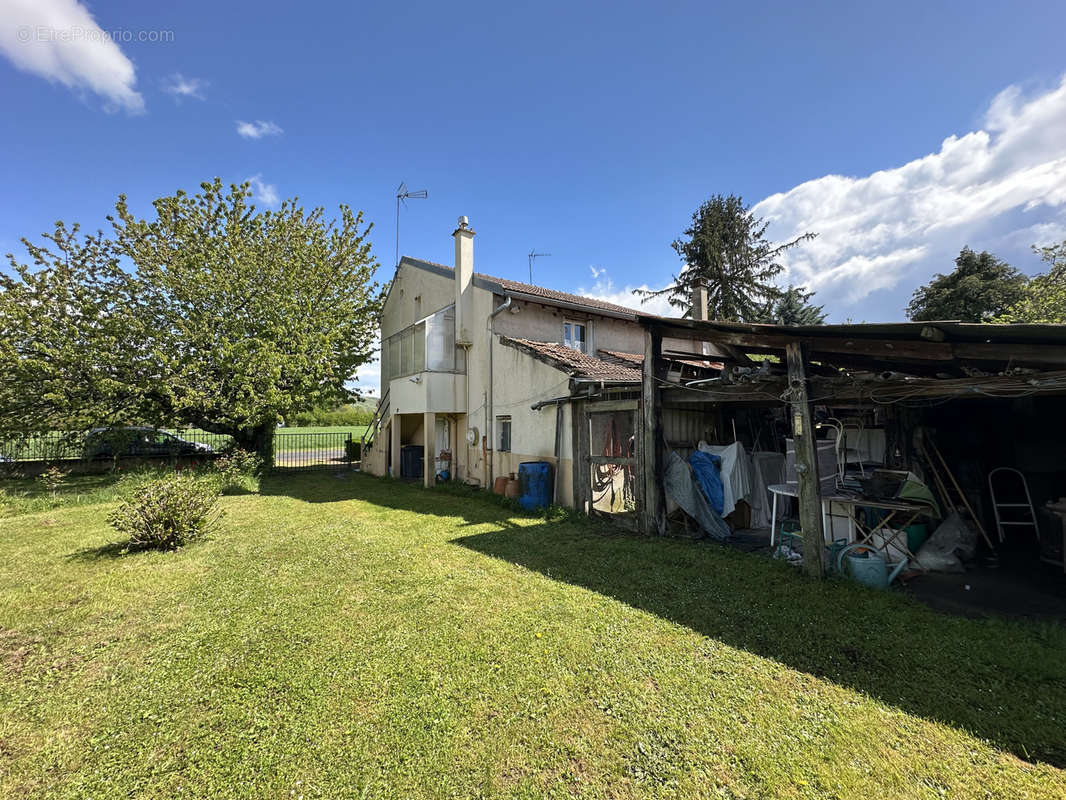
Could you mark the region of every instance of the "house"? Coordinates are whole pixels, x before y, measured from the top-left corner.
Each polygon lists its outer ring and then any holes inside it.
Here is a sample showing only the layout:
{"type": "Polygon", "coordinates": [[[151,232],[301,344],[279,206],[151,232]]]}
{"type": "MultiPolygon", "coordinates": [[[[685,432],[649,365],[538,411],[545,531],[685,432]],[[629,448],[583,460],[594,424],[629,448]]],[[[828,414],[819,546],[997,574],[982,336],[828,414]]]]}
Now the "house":
{"type": "Polygon", "coordinates": [[[474,271],[474,229],[461,217],[454,234],[454,267],[406,257],[400,261],[386,297],[381,322],[382,397],[364,448],[363,469],[375,474],[422,478],[428,486],[441,471],[472,485],[491,487],[497,477],[517,472],[522,461],[547,461],[554,467],[556,503],[574,504],[573,432],[575,418],[570,398],[594,393],[605,399],[639,394],[644,335],[634,309],[474,271]]]}
{"type": "Polygon", "coordinates": [[[705,292],[696,291],[688,318],[663,318],[594,299],[474,272],[473,232],[463,217],[454,233],[456,263],[451,267],[406,257],[398,265],[382,314],[382,399],[364,444],[363,470],[433,482],[439,474],[490,489],[497,478],[517,472],[523,461],[547,461],[555,467],[554,501],[648,533],[709,530],[685,515],[667,489],[669,467],[701,448],[740,446],[768,471],[749,465],[753,489],[733,526],[769,528],[779,488],[797,499],[807,545],[855,533],[858,518],[874,499],[867,470],[886,469],[918,476],[935,494],[941,508],[959,508],[981,529],[983,551],[993,555],[1023,531],[1027,542],[1040,541],[1040,559],[1063,564],[1059,517],[1046,513],[1066,492],[1066,325],[995,326],[940,322],[785,327],[708,320],[705,292]],[[990,481],[1025,475],[1031,500],[992,494],[990,481]],[[836,466],[827,471],[818,463],[828,439],[836,450],[836,466]],[[1003,519],[1003,508],[1023,509],[1024,519],[1003,519]]]}

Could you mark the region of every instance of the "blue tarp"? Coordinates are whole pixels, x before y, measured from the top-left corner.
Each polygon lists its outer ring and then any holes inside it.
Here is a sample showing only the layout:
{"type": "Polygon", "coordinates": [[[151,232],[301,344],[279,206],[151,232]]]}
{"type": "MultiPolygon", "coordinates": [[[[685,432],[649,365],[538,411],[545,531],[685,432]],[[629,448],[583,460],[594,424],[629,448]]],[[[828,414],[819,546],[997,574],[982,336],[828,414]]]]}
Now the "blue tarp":
{"type": "Polygon", "coordinates": [[[720,541],[726,541],[731,537],[731,531],[720,515],[715,512],[695,480],[692,468],[675,451],[670,451],[664,477],[664,488],[667,495],[691,517],[698,521],[701,530],[711,537],[720,541]]]}
{"type": "Polygon", "coordinates": [[[717,514],[722,515],[724,508],[724,488],[721,476],[721,457],[698,450],[696,450],[689,456],[689,461],[700,487],[707,498],[711,506],[717,514]]]}

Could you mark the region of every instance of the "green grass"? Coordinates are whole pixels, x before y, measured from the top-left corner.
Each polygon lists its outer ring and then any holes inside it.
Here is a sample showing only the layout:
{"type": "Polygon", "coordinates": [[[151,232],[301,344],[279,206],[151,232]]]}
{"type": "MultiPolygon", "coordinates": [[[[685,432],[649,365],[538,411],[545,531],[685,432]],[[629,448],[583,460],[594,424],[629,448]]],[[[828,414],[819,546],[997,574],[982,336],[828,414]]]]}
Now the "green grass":
{"type": "Polygon", "coordinates": [[[114,502],[68,505],[0,520],[0,797],[654,797],[923,798],[1066,797],[1066,631],[1059,625],[948,618],[892,593],[880,594],[840,582],[810,583],[782,564],[711,545],[608,534],[586,521],[528,518],[477,498],[356,475],[342,479],[323,473],[264,478],[259,493],[226,497],[227,528],[213,539],[178,552],[117,555],[104,519],[114,502]]]}
{"type": "Polygon", "coordinates": [[[70,474],[56,493],[51,492],[36,478],[0,478],[0,519],[43,511],[49,511],[72,506],[89,506],[111,501],[117,502],[139,482],[172,472],[169,467],[161,466],[157,468],[142,467],[128,470],[120,469],[119,473],[70,474]]]}

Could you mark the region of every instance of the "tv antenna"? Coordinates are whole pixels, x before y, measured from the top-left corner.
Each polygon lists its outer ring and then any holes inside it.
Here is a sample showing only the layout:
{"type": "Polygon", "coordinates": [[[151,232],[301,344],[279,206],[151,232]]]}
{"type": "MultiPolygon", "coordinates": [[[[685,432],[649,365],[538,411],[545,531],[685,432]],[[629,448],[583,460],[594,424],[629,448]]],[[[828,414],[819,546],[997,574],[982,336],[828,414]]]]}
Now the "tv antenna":
{"type": "Polygon", "coordinates": [[[396,258],[395,263],[397,267],[399,263],[400,213],[401,202],[405,208],[407,199],[424,199],[428,197],[428,191],[424,189],[422,190],[408,190],[405,182],[401,182],[397,190],[396,198],[397,202],[396,207],[396,258]]]}
{"type": "Polygon", "coordinates": [[[533,282],[532,269],[534,261],[539,257],[550,257],[552,253],[539,253],[532,249],[528,255],[529,279],[531,285],[533,282]]]}

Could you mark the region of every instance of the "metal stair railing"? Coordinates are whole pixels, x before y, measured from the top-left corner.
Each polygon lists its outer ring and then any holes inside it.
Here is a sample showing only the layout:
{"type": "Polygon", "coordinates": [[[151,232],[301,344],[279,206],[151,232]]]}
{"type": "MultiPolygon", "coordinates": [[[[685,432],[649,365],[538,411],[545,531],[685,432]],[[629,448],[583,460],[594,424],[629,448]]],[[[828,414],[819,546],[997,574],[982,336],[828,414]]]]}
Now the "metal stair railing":
{"type": "Polygon", "coordinates": [[[368,446],[372,444],[377,433],[386,418],[389,407],[389,392],[387,388],[379,402],[371,421],[361,439],[360,451],[364,459],[368,446]]]}

